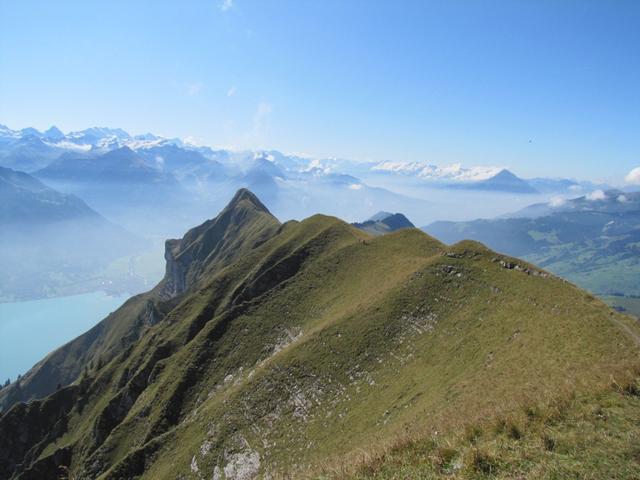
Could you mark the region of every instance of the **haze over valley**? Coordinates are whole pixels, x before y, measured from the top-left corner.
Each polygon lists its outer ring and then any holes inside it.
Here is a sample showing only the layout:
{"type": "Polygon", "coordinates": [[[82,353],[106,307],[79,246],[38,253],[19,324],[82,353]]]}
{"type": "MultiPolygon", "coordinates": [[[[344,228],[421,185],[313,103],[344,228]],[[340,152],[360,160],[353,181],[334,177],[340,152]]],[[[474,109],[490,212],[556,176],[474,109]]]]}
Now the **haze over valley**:
{"type": "Polygon", "coordinates": [[[0,0],[0,480],[638,480],[640,474],[640,3],[634,0],[565,2],[541,1],[192,0],[188,2],[0,0]]]}
{"type": "MultiPolygon", "coordinates": [[[[467,238],[477,239],[499,251],[526,258],[601,296],[621,310],[639,314],[637,280],[640,271],[635,236],[640,227],[637,193],[616,190],[606,185],[568,179],[523,179],[500,167],[467,167],[395,162],[372,163],[285,155],[279,152],[234,151],[202,146],[149,134],[133,136],[121,129],[97,128],[65,133],[54,126],[42,133],[34,128],[15,130],[0,126],[0,184],[3,201],[0,219],[5,233],[0,241],[0,256],[6,272],[0,283],[0,299],[6,302],[66,297],[72,306],[76,295],[100,291],[121,299],[150,289],[164,275],[164,241],[211,217],[238,188],[246,187],[257,193],[281,220],[300,219],[317,212],[337,216],[374,234],[387,233],[395,228],[425,225],[424,230],[449,244],[467,238]],[[374,215],[387,210],[401,213],[388,225],[374,215]],[[440,220],[470,219],[466,224],[440,220]],[[495,220],[474,220],[487,215],[495,220]]],[[[32,349],[32,363],[50,350],[32,349]]],[[[0,374],[14,378],[16,369],[0,374]]],[[[24,320],[25,333],[29,331],[29,321],[24,320]]],[[[44,302],[33,304],[49,310],[44,302]]],[[[626,191],[634,187],[621,184],[626,191]]],[[[53,306],[52,311],[65,312],[53,306]]]]}

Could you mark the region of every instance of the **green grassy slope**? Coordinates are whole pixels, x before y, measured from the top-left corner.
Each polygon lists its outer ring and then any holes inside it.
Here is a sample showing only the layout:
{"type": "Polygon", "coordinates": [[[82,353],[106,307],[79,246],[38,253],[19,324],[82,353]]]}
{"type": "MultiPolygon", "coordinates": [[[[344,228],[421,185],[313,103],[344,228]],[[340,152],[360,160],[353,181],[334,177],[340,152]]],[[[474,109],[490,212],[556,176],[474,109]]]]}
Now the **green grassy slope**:
{"type": "Polygon", "coordinates": [[[370,480],[415,479],[479,479],[486,478],[509,479],[562,479],[569,478],[592,479],[634,479],[640,477],[640,452],[638,446],[640,439],[640,386],[637,369],[634,376],[611,381],[606,387],[599,387],[588,393],[569,390],[560,392],[554,398],[534,403],[508,416],[498,416],[490,418],[481,423],[469,424],[455,432],[443,435],[433,432],[418,439],[398,438],[394,445],[384,450],[366,452],[346,465],[334,465],[317,478],[370,480]]]}
{"type": "MultiPolygon", "coordinates": [[[[301,222],[288,222],[257,242],[244,243],[242,254],[208,267],[184,263],[187,272],[197,271],[183,294],[159,304],[165,308],[158,321],[99,368],[90,369],[79,380],[44,400],[11,409],[0,421],[0,473],[17,478],[57,478],[41,473],[56,464],[68,466],[72,478],[252,478],[257,475],[309,472],[352,452],[384,443],[409,430],[417,434],[427,428],[450,430],[490,415],[506,415],[535,398],[568,386],[586,389],[638,355],[637,325],[581,290],[530,265],[494,253],[474,241],[448,247],[413,228],[375,238],[335,218],[317,215],[301,222]],[[27,427],[18,445],[12,438],[27,427]]],[[[235,218],[254,217],[264,221],[265,209],[250,196],[226,209],[235,218]]],[[[206,248],[195,242],[200,260],[210,258],[206,248]]],[[[228,251],[214,243],[212,251],[228,251]]]]}

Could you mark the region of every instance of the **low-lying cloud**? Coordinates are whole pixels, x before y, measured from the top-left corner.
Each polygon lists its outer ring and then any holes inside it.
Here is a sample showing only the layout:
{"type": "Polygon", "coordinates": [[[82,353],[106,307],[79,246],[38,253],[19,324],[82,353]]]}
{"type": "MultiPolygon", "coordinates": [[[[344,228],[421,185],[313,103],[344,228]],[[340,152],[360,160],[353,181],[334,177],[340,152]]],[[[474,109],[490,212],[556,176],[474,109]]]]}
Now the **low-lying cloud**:
{"type": "Polygon", "coordinates": [[[586,199],[592,201],[594,201],[605,200],[606,198],[605,192],[602,190],[595,190],[586,195],[586,199]]]}
{"type": "Polygon", "coordinates": [[[550,198],[549,205],[553,208],[557,208],[562,206],[566,203],[566,199],[562,197],[557,196],[550,198]]]}

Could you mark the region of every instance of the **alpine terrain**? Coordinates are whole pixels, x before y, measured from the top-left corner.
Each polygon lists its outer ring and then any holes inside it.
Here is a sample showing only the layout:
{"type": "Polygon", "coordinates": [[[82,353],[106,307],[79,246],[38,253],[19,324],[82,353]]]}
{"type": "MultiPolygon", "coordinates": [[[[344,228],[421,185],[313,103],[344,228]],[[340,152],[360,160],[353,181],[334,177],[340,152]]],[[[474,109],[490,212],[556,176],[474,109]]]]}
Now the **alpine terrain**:
{"type": "MultiPolygon", "coordinates": [[[[471,240],[448,246],[413,227],[375,236],[333,217],[316,215],[301,221],[279,222],[252,192],[241,188],[217,217],[166,243],[166,277],[151,291],[134,297],[91,330],[47,356],[18,381],[0,390],[0,479],[186,479],[245,480],[255,478],[351,476],[386,478],[433,478],[440,475],[479,476],[500,474],[512,478],[569,478],[608,478],[610,463],[579,462],[590,450],[608,445],[612,450],[623,433],[637,446],[638,432],[629,422],[640,407],[636,384],[631,380],[613,393],[592,393],[635,370],[640,332],[634,319],[614,311],[589,294],[529,263],[496,253],[471,240]],[[587,399],[560,410],[575,415],[609,416],[608,436],[580,421],[566,436],[582,441],[565,444],[566,415],[548,427],[541,415],[568,398],[587,399]],[[561,455],[573,470],[536,470],[551,455],[561,455]],[[492,436],[468,427],[504,418],[492,436]],[[508,449],[500,457],[492,454],[496,442],[508,449]],[[516,423],[529,407],[531,423],[516,423]],[[541,398],[548,402],[546,410],[532,409],[541,398]]],[[[638,451],[623,450],[627,479],[639,475],[638,451]]]]}

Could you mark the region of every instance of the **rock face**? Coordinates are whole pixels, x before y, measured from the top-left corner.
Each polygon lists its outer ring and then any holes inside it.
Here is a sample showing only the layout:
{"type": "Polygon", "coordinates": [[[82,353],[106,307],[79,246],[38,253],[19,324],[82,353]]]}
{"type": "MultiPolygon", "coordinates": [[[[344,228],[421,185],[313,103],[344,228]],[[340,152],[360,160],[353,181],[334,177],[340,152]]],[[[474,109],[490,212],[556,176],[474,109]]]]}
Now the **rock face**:
{"type": "Polygon", "coordinates": [[[243,250],[255,248],[275,234],[280,226],[279,222],[253,193],[246,189],[240,189],[227,206],[218,216],[189,231],[181,240],[166,240],[165,247],[166,271],[161,294],[163,298],[170,299],[179,296],[195,283],[203,272],[216,268],[221,268],[233,262],[243,250]]]}
{"type": "Polygon", "coordinates": [[[165,285],[162,294],[168,298],[173,298],[183,293],[186,289],[186,274],[188,265],[185,265],[184,259],[179,260],[176,258],[179,253],[180,241],[174,239],[165,241],[165,252],[164,257],[166,261],[165,285]]]}

